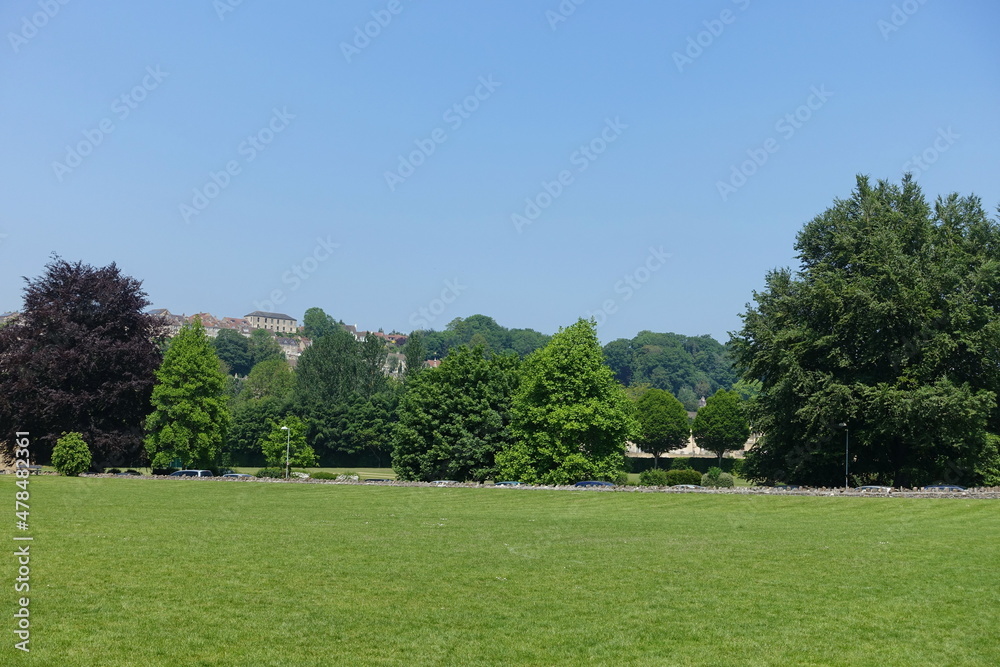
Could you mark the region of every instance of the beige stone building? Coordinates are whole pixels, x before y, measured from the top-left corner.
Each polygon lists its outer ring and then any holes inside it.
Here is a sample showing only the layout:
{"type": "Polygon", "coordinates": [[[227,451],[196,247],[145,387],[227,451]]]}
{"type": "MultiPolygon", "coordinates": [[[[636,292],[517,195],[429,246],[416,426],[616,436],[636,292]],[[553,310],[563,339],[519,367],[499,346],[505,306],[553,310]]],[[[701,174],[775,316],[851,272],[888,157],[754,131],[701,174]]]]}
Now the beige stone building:
{"type": "Polygon", "coordinates": [[[293,318],[285,314],[259,311],[255,311],[246,315],[245,318],[251,327],[257,329],[265,329],[276,334],[297,333],[297,321],[293,318]]]}

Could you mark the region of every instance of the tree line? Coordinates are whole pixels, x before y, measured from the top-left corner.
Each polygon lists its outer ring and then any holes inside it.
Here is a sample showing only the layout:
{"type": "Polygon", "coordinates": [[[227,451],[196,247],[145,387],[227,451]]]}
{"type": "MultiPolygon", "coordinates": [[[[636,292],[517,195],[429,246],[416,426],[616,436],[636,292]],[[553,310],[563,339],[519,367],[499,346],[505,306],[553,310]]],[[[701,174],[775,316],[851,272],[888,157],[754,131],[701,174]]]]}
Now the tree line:
{"type": "Polygon", "coordinates": [[[142,312],[149,304],[138,282],[112,266],[97,268],[53,257],[43,277],[27,280],[22,315],[0,330],[0,440],[8,452],[16,430],[33,432],[36,456],[47,462],[56,438],[78,431],[92,451],[95,467],[136,463],[206,465],[253,455],[275,463],[284,442],[302,466],[331,455],[368,455],[406,479],[503,477],[545,483],[620,476],[627,439],[659,458],[693,433],[698,444],[722,456],[753,431],[762,434],[746,457],[743,473],[756,482],[832,486],[843,481],[846,468],[850,485],[1000,484],[1000,227],[976,197],[953,194],[929,203],[910,175],[899,185],[858,176],[855,191],[804,225],[795,242],[800,267],[771,270],[726,346],[709,338],[646,331],[599,347],[593,323],[581,320],[550,337],[525,329],[506,329],[482,314],[452,321],[444,331],[413,332],[404,350],[406,374],[392,378],[385,373],[387,349],[379,336],[359,342],[321,309],[309,309],[305,324],[314,341],[292,370],[269,334],[256,331],[250,339],[224,331],[212,342],[196,323],[168,342],[158,322],[142,312]],[[709,399],[691,423],[687,418],[702,395],[709,399]],[[439,368],[424,370],[422,361],[431,356],[443,360],[439,368]]]}

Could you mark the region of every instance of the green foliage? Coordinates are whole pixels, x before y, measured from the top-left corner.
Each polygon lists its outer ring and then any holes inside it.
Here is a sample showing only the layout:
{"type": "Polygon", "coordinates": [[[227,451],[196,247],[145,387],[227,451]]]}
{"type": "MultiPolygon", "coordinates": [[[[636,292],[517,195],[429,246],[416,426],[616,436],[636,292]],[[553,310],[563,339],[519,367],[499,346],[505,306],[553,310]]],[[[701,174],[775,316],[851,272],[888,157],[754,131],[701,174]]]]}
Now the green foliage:
{"type": "Polygon", "coordinates": [[[582,320],[556,334],[547,346],[533,353],[523,362],[521,387],[513,402],[512,434],[515,441],[496,456],[497,474],[503,478],[543,484],[565,484],[588,479],[615,480],[623,469],[626,440],[636,429],[632,404],[604,361],[595,331],[596,323],[582,320]]]}
{"type": "Polygon", "coordinates": [[[531,329],[508,329],[498,324],[490,317],[483,315],[473,315],[467,318],[457,318],[451,321],[443,332],[429,331],[423,332],[423,343],[430,358],[444,358],[452,348],[464,345],[471,348],[482,344],[487,355],[498,354],[515,354],[522,358],[543,347],[551,338],[531,329]]]}
{"type": "Polygon", "coordinates": [[[703,474],[691,469],[671,469],[666,472],[666,485],[672,486],[682,484],[701,485],[703,474]]]}
{"type": "Polygon", "coordinates": [[[392,466],[400,479],[413,480],[453,479],[482,481],[494,477],[496,453],[511,442],[510,422],[512,398],[518,384],[518,358],[514,355],[499,355],[486,359],[482,348],[471,349],[461,346],[451,350],[440,366],[421,373],[410,380],[401,402],[395,433],[392,466]]]}
{"type": "Polygon", "coordinates": [[[290,366],[284,358],[280,357],[263,361],[255,365],[244,382],[239,397],[244,400],[250,400],[273,399],[281,403],[287,402],[291,397],[295,382],[295,378],[290,366]]]}
{"type": "Polygon", "coordinates": [[[730,388],[739,378],[732,365],[730,354],[722,344],[707,335],[692,337],[671,333],[656,333],[642,330],[633,340],[618,339],[607,344],[603,350],[606,361],[618,380],[624,385],[648,383],[655,388],[670,391],[691,411],[695,411],[699,396],[706,396],[720,388],[730,388]]]}
{"type": "Polygon", "coordinates": [[[692,433],[698,446],[717,455],[720,461],[725,453],[742,449],[750,435],[750,431],[745,414],[745,409],[737,392],[720,390],[707,399],[706,405],[699,410],[692,425],[692,433]]]}
{"type": "Polygon", "coordinates": [[[273,359],[284,359],[285,356],[273,333],[264,329],[252,329],[249,344],[249,350],[252,366],[273,359]]]}
{"type": "Polygon", "coordinates": [[[720,471],[714,477],[709,473],[702,475],[700,484],[707,487],[724,488],[732,488],[736,485],[732,474],[722,472],[717,467],[710,470],[720,471]]]}
{"type": "Polygon", "coordinates": [[[229,372],[241,376],[245,376],[249,373],[253,365],[250,350],[250,340],[235,330],[223,328],[212,341],[213,346],[219,359],[227,365],[229,372]]]}
{"type": "Polygon", "coordinates": [[[310,473],[311,479],[324,480],[336,480],[339,476],[335,474],[323,471],[319,471],[310,473]]]}
{"type": "Polygon", "coordinates": [[[646,486],[666,486],[668,482],[667,470],[655,468],[644,471],[640,473],[639,478],[640,484],[646,486]]]}
{"type": "Polygon", "coordinates": [[[52,464],[59,473],[69,476],[76,476],[90,468],[92,461],[91,451],[79,432],[70,432],[62,435],[57,441],[52,453],[52,464]]]}
{"type": "Polygon", "coordinates": [[[426,349],[423,343],[423,337],[419,331],[414,331],[409,335],[403,351],[405,362],[405,377],[408,380],[423,370],[423,364],[426,359],[426,349]]]}
{"type": "Polygon", "coordinates": [[[260,468],[256,474],[256,478],[284,478],[285,472],[284,468],[270,467],[260,468]]]}
{"type": "Polygon", "coordinates": [[[175,338],[156,374],[157,382],[152,395],[153,411],[146,420],[147,435],[145,445],[151,459],[151,467],[167,468],[177,458],[187,467],[211,468],[221,452],[229,424],[230,416],[225,395],[227,379],[220,369],[219,360],[200,323],[196,322],[182,328],[175,338]]]}
{"type": "Polygon", "coordinates": [[[260,446],[268,466],[274,467],[285,466],[287,453],[290,466],[309,467],[316,466],[318,461],[314,449],[306,442],[306,427],[301,419],[293,415],[289,415],[280,420],[273,420],[268,423],[269,430],[260,442],[260,446]]]}
{"type": "Polygon", "coordinates": [[[632,439],[641,450],[654,455],[654,466],[658,466],[659,458],[663,453],[686,446],[691,432],[687,413],[682,404],[667,391],[653,388],[643,393],[636,402],[636,418],[639,428],[632,439]]]}
{"type": "Polygon", "coordinates": [[[751,420],[766,437],[747,455],[747,475],[763,483],[779,480],[815,486],[843,483],[844,433],[832,427],[846,422],[850,437],[852,475],[896,486],[913,486],[940,480],[967,485],[979,483],[992,455],[988,435],[1000,433],[997,399],[1000,386],[1000,229],[975,197],[948,196],[929,206],[916,182],[908,174],[900,186],[881,181],[874,186],[860,176],[855,191],[804,226],[794,245],[801,263],[797,272],[786,269],[769,272],[763,292],[755,293],[732,344],[744,379],[761,383],[760,393],[751,401],[751,420]]]}
{"type": "Polygon", "coordinates": [[[303,334],[314,341],[321,337],[335,332],[339,327],[335,320],[321,308],[315,307],[311,307],[305,311],[303,319],[303,334]]]}

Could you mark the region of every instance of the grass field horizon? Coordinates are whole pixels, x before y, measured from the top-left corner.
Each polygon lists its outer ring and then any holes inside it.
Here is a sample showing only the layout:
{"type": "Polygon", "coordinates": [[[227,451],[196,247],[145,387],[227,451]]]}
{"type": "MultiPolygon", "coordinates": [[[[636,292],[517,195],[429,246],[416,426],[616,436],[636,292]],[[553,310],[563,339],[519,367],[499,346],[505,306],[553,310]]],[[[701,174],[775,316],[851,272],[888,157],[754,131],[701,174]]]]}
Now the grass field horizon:
{"type": "MultiPolygon", "coordinates": [[[[32,661],[48,665],[187,665],[602,664],[613,665],[788,664],[819,665],[994,664],[1000,648],[995,630],[1000,620],[1000,527],[995,500],[851,498],[615,493],[540,490],[275,484],[48,477],[32,478],[32,661]]],[[[0,486],[13,497],[13,477],[5,477],[0,486]]]]}

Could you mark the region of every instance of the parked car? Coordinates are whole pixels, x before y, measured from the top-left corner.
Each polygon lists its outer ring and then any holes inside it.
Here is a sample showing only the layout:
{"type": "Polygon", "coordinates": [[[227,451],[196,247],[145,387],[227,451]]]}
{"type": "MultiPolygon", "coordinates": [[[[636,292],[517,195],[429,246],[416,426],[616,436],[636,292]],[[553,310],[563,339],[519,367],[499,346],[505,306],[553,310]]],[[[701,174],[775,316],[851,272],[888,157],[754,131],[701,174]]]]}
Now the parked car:
{"type": "Polygon", "coordinates": [[[434,480],[429,483],[439,486],[448,486],[458,484],[458,482],[454,480],[434,480]]]}
{"type": "Polygon", "coordinates": [[[965,491],[967,488],[957,485],[938,484],[934,485],[923,486],[923,490],[928,491],[965,491]]]}
{"type": "Polygon", "coordinates": [[[589,480],[585,481],[581,481],[574,484],[575,487],[613,487],[615,486],[612,482],[593,480],[589,480]]]}
{"type": "Polygon", "coordinates": [[[518,481],[501,481],[499,482],[495,482],[494,486],[507,487],[519,486],[522,484],[518,481]]]}
{"type": "Polygon", "coordinates": [[[866,485],[864,486],[857,487],[857,490],[864,492],[872,491],[877,492],[891,492],[893,488],[888,486],[872,485],[866,485]]]}
{"type": "Polygon", "coordinates": [[[706,488],[700,485],[686,484],[680,484],[669,487],[675,489],[701,489],[706,488]]]}
{"type": "Polygon", "coordinates": [[[193,470],[181,470],[173,472],[168,476],[183,477],[214,477],[213,473],[209,470],[193,470]]]}
{"type": "Polygon", "coordinates": [[[249,474],[241,473],[226,473],[221,476],[222,478],[237,479],[254,478],[254,476],[249,474]]]}

